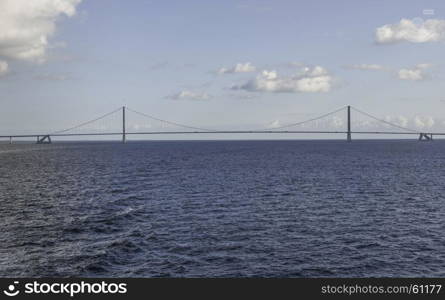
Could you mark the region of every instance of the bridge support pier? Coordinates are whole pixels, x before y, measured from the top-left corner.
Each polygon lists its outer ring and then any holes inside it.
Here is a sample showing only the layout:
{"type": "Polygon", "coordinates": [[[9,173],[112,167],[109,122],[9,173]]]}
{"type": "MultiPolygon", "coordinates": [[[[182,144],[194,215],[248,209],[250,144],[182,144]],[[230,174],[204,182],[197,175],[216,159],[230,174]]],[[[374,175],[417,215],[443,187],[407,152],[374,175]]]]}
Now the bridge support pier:
{"type": "Polygon", "coordinates": [[[349,106],[347,106],[347,142],[351,142],[352,141],[351,132],[351,107],[349,106]]]}
{"type": "Polygon", "coordinates": [[[12,136],[10,136],[9,139],[9,144],[12,144],[12,136]]]}
{"type": "Polygon", "coordinates": [[[47,135],[43,136],[40,140],[39,138],[38,136],[37,143],[38,144],[50,144],[52,143],[50,135],[47,135]]]}
{"type": "Polygon", "coordinates": [[[418,140],[421,141],[433,141],[433,134],[429,133],[431,134],[425,133],[420,133],[419,138],[418,140]]]}

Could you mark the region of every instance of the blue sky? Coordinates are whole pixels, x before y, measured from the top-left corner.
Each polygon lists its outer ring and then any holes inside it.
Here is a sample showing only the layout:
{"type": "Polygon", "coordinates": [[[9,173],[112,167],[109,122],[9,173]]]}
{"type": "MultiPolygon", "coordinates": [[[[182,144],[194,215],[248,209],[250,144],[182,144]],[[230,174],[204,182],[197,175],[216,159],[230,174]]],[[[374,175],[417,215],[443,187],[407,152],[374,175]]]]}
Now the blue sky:
{"type": "Polygon", "coordinates": [[[4,24],[0,28],[0,62],[4,62],[3,72],[0,64],[1,132],[16,130],[31,131],[61,129],[92,118],[124,105],[162,118],[205,127],[231,129],[258,128],[295,122],[350,104],[380,117],[400,121],[402,125],[437,128],[443,126],[445,99],[442,82],[444,78],[445,3],[441,1],[238,1],[198,1],[36,0],[32,5],[26,0],[4,0],[0,6],[4,24]],[[43,36],[48,42],[39,44],[43,36]]]}

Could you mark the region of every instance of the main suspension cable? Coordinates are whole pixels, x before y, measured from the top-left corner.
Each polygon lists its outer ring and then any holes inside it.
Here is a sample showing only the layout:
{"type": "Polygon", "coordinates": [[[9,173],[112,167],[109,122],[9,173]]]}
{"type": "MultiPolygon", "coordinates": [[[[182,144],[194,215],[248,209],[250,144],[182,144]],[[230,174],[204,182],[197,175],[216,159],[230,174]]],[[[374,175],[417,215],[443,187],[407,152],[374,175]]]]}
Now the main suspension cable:
{"type": "Polygon", "coordinates": [[[360,110],[356,108],[351,106],[351,108],[355,111],[373,119],[389,125],[400,129],[416,133],[420,133],[419,131],[409,128],[398,125],[382,119],[376,117],[372,115],[360,110]]]}
{"type": "Polygon", "coordinates": [[[338,109],[322,115],[317,117],[302,121],[295,123],[290,124],[272,128],[267,128],[267,130],[273,130],[286,128],[295,126],[302,125],[302,124],[318,120],[328,116],[336,113],[346,108],[346,106],[345,106],[338,109]]]}
{"type": "Polygon", "coordinates": [[[123,109],[121,108],[119,108],[115,110],[99,117],[95,119],[85,122],[67,129],[57,131],[50,133],[53,134],[58,134],[73,130],[84,126],[95,122],[102,119],[119,111],[123,109]]]}
{"type": "Polygon", "coordinates": [[[140,115],[150,119],[176,126],[190,129],[202,131],[215,132],[219,130],[215,130],[198,127],[187,125],[170,121],[161,119],[141,112],[139,112],[130,108],[126,107],[126,109],[132,112],[140,115]]]}

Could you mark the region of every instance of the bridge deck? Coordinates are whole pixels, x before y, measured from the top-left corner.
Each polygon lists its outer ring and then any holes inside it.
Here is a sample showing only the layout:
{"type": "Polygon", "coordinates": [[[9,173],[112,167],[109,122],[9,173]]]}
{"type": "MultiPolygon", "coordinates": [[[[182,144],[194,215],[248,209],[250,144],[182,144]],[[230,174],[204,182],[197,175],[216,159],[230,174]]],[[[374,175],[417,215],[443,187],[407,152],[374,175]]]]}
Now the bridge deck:
{"type": "Polygon", "coordinates": [[[124,106],[99,117],[94,119],[63,130],[55,131],[50,133],[32,134],[1,134],[0,138],[9,138],[11,143],[13,138],[37,138],[38,143],[50,142],[52,137],[71,137],[94,136],[122,136],[122,140],[125,144],[125,137],[128,135],[174,135],[197,134],[345,134],[348,141],[351,141],[351,135],[369,134],[380,135],[419,135],[419,140],[432,140],[433,135],[440,136],[445,135],[445,132],[424,132],[410,128],[404,127],[376,117],[372,115],[348,105],[320,116],[299,122],[278,127],[271,129],[249,130],[213,130],[208,128],[196,127],[162,119],[128,108],[124,106]],[[343,130],[289,130],[283,129],[306,124],[310,122],[314,122],[345,110],[347,108],[347,127],[343,130]],[[126,132],[126,110],[148,119],[152,122],[154,121],[180,128],[180,130],[165,131],[126,132]],[[95,132],[73,133],[73,130],[78,129],[83,127],[85,132],[89,130],[84,127],[120,112],[122,112],[122,131],[118,132],[95,132]],[[392,126],[393,130],[399,131],[351,131],[351,113],[352,109],[358,113],[381,123],[392,126]]]}
{"type": "MultiPolygon", "coordinates": [[[[247,134],[347,134],[349,131],[303,131],[281,130],[228,130],[224,131],[165,131],[143,132],[126,132],[125,135],[161,135],[166,134],[170,135],[175,134],[247,134]]],[[[70,133],[48,134],[34,134],[0,135],[0,138],[35,138],[49,135],[52,137],[64,137],[87,136],[122,136],[123,132],[112,132],[110,133],[70,133]]],[[[351,134],[366,134],[389,135],[419,135],[421,132],[416,132],[376,131],[351,131],[351,134]]],[[[426,134],[440,136],[445,135],[445,133],[439,132],[425,132],[426,134]]]]}

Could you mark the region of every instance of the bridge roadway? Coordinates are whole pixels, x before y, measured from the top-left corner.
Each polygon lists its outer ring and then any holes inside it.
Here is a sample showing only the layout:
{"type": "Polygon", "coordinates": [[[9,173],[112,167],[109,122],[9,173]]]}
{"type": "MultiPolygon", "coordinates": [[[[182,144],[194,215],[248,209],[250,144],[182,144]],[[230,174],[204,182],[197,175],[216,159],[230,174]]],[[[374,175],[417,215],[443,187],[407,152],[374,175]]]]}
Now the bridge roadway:
{"type": "MultiPolygon", "coordinates": [[[[164,131],[142,132],[125,132],[125,135],[144,135],[181,134],[348,134],[348,131],[313,131],[291,130],[225,130],[223,131],[164,131]]],[[[87,136],[122,136],[123,132],[113,132],[109,133],[65,133],[43,134],[27,134],[5,135],[0,135],[0,138],[35,138],[47,136],[54,137],[64,137],[87,136]]],[[[387,131],[350,131],[351,134],[355,134],[400,135],[419,135],[421,132],[409,132],[387,131]]],[[[443,136],[445,133],[441,132],[422,132],[424,134],[430,135],[443,136]]]]}
{"type": "Polygon", "coordinates": [[[127,108],[124,106],[95,119],[88,121],[67,129],[45,134],[16,134],[0,135],[0,138],[9,138],[11,144],[13,138],[37,138],[37,143],[51,143],[51,137],[71,137],[94,136],[122,136],[122,142],[125,143],[127,135],[173,135],[196,134],[346,134],[347,141],[352,141],[351,135],[356,134],[393,135],[418,135],[420,140],[431,141],[434,135],[439,136],[445,135],[443,132],[423,132],[398,125],[376,117],[348,105],[318,117],[272,129],[250,130],[214,130],[203,128],[195,127],[161,119],[127,108]],[[154,121],[165,123],[183,128],[181,131],[160,131],[126,132],[126,109],[132,112],[154,121]],[[345,109],[347,110],[347,129],[338,131],[332,130],[282,130],[285,128],[300,125],[327,117],[345,109]],[[108,116],[120,112],[122,113],[122,131],[118,132],[90,133],[68,133],[68,132],[79,128],[100,120],[108,116]],[[361,114],[380,122],[405,131],[352,131],[351,126],[351,110],[354,110],[361,114]]]}

